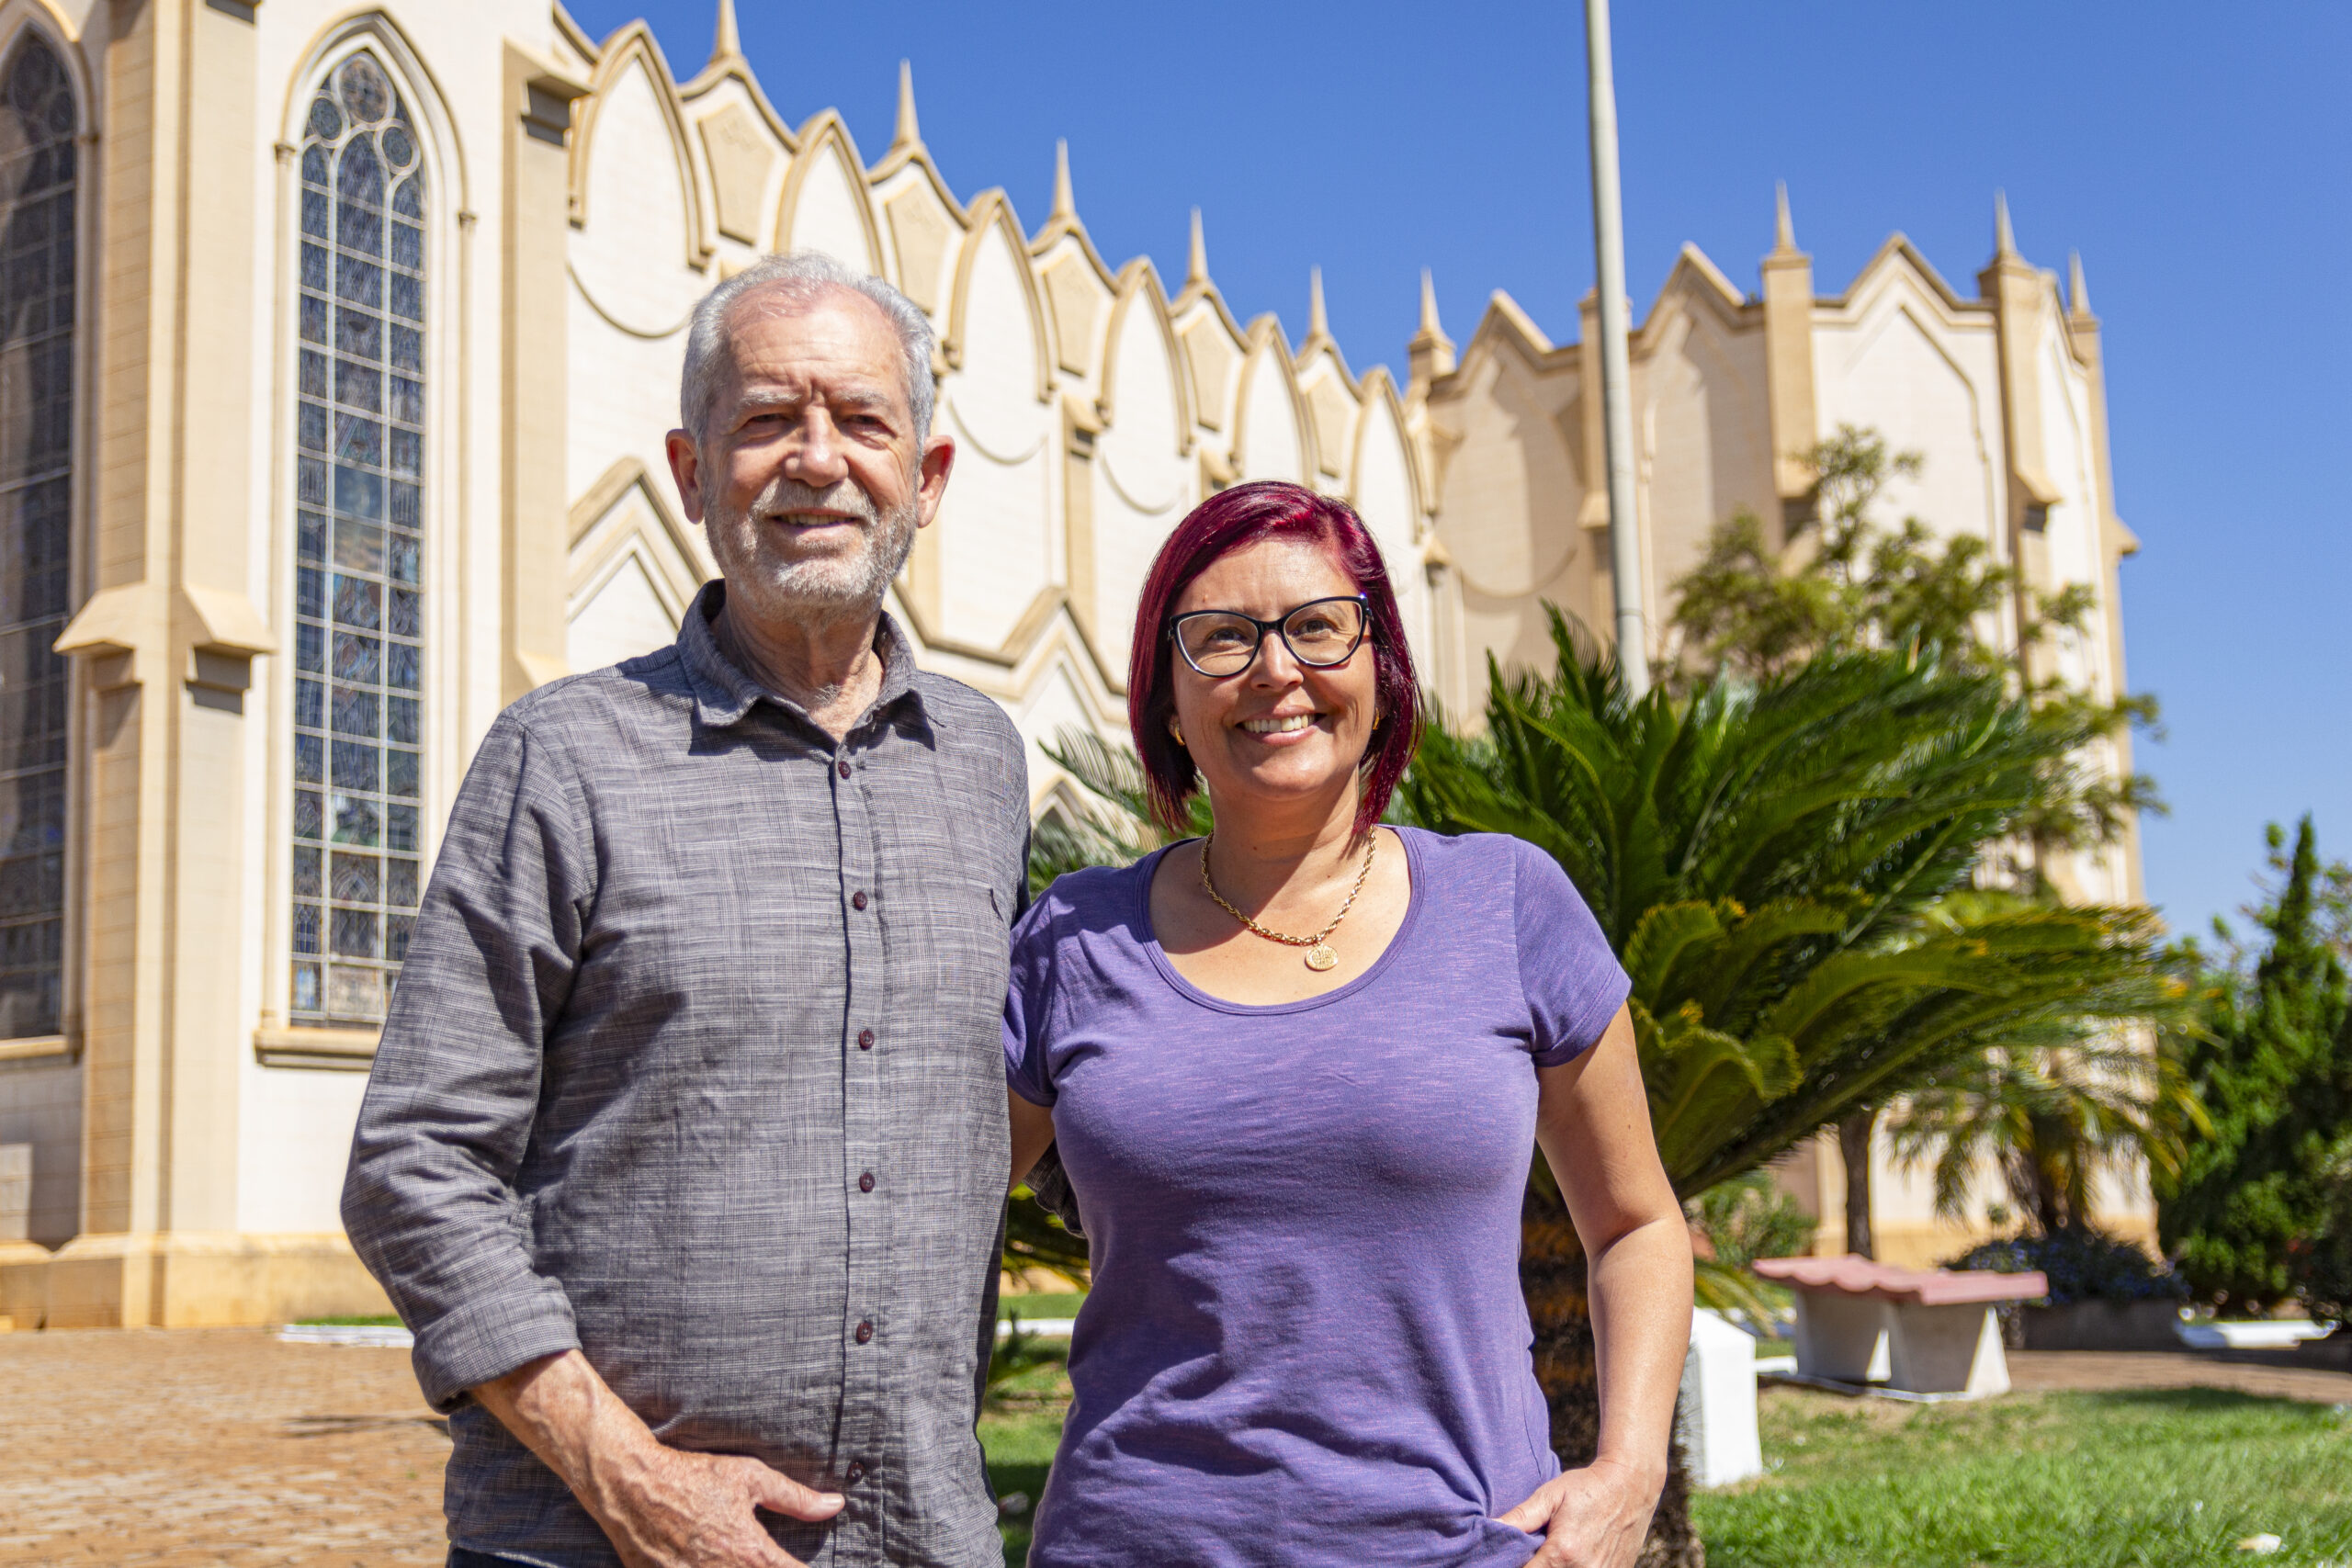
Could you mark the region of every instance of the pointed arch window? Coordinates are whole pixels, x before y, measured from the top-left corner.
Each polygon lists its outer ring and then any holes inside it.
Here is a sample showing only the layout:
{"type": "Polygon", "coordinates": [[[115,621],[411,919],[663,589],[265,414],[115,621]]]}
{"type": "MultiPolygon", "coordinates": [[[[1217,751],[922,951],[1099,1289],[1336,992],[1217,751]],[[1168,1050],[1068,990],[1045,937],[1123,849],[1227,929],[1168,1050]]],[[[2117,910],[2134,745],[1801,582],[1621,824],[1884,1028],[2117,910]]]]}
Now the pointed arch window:
{"type": "Polygon", "coordinates": [[[28,30],[0,73],[0,1039],[55,1034],[62,1027],[68,694],[67,661],[51,649],[71,612],[71,529],[75,292],[76,107],[63,63],[44,39],[28,30]]]}
{"type": "Polygon", "coordinates": [[[406,951],[422,886],[424,703],[423,578],[426,296],[426,183],[414,126],[380,63],[361,52],[340,64],[310,107],[301,152],[293,794],[291,1022],[302,1026],[371,1027],[381,1021],[406,951]]]}

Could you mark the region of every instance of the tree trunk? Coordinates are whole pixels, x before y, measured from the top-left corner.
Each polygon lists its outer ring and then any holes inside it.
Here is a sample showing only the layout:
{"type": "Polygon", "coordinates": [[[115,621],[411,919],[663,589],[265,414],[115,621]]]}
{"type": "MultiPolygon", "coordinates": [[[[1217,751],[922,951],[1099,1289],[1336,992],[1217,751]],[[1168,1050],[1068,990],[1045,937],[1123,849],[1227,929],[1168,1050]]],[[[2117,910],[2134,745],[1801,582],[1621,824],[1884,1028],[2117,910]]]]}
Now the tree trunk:
{"type": "Polygon", "coordinates": [[[1875,1259],[1875,1247],[1871,1218],[1872,1198],[1871,1148],[1879,1111],[1871,1107],[1853,1112],[1837,1125],[1846,1179],[1846,1251],[1875,1259]]]}
{"type": "MultiPolygon", "coordinates": [[[[1577,1235],[1558,1198],[1531,1184],[1523,1208],[1521,1278],[1533,1329],[1533,1365],[1549,1406],[1552,1445],[1566,1468],[1586,1465],[1597,1451],[1600,1425],[1595,1337],[1589,1313],[1587,1261],[1577,1235]]],[[[1704,1568],[1705,1551],[1690,1521],[1690,1484],[1679,1443],[1669,1443],[1668,1479],[1636,1568],[1704,1568]]]]}

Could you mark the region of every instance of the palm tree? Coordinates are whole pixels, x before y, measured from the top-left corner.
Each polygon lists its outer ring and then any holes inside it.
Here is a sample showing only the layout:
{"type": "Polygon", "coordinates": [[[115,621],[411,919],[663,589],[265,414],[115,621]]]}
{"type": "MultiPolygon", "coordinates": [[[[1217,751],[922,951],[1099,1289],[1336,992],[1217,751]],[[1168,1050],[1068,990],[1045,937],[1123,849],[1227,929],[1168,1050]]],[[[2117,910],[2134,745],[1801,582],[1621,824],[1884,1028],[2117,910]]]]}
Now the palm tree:
{"type": "MultiPolygon", "coordinates": [[[[1988,1163],[1998,1171],[2011,1205],[2030,1227],[2045,1235],[2089,1226],[2093,1187],[2099,1174],[2143,1165],[2160,1183],[2180,1173],[2190,1136],[2209,1134],[2212,1124],[2175,1055],[2156,1050],[2143,1030],[2093,1029],[2078,1019],[2062,1017],[2013,1032],[1999,1044],[1966,1058],[1915,1092],[1889,1116],[1896,1158],[1930,1168],[1938,1216],[1964,1220],[1977,1173],[1988,1163]]],[[[1935,916],[1960,928],[2026,902],[2013,895],[1968,893],[1946,901],[1935,916]]],[[[2175,980],[2162,1021],[2183,1022],[2189,1004],[2187,988],[2175,980]]]]}

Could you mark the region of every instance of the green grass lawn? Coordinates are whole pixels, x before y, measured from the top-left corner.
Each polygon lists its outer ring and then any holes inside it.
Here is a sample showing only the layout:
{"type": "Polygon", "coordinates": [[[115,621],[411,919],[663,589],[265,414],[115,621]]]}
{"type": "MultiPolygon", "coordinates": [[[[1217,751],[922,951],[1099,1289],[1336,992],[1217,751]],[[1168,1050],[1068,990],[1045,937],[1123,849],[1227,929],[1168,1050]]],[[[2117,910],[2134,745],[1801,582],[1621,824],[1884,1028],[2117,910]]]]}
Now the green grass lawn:
{"type": "MultiPolygon", "coordinates": [[[[2352,1410],[2199,1390],[2093,1394],[2015,1395],[1985,1403],[1919,1406],[1776,1387],[1766,1392],[1760,1415],[1769,1477],[1697,1499],[1694,1511],[1711,1568],[2159,1568],[2201,1563],[2290,1568],[2352,1567],[2352,1410]],[[2283,1538],[2277,1554],[2255,1558],[2235,1549],[2237,1540],[2266,1532],[2283,1538]]],[[[1008,1568],[1024,1562],[1032,1516],[1058,1437],[1069,1385],[1057,1362],[1026,1371],[1002,1390],[979,1425],[999,1497],[1025,1494],[1031,1508],[1002,1522],[1008,1568]]]]}
{"type": "Polygon", "coordinates": [[[998,1317],[1001,1322],[1016,1313],[1025,1321],[1073,1319],[1087,1298],[1085,1292],[1068,1292],[1012,1295],[1001,1296],[998,1303],[998,1317]]]}
{"type": "Polygon", "coordinates": [[[1916,1406],[1784,1388],[1767,1391],[1761,1413],[1768,1478],[1697,1499],[1693,1512],[1713,1568],[1967,1568],[1983,1563],[2056,1568],[2169,1568],[2178,1564],[2261,1562],[2265,1568],[2306,1568],[2352,1561],[2352,1416],[2344,1409],[2205,1390],[2018,1395],[1984,1403],[1916,1406]],[[2281,1550],[2258,1560],[2236,1550],[2238,1540],[2267,1532],[2282,1538],[2281,1550]]]}
{"type": "Polygon", "coordinates": [[[993,1392],[978,1427],[995,1491],[1001,1504],[1020,1494],[1027,1504],[1000,1519],[1008,1568],[1020,1568],[1025,1562],[1030,1538],[1030,1524],[1060,1436],[1070,1391],[1063,1361],[1057,1358],[1016,1375],[993,1392]]]}

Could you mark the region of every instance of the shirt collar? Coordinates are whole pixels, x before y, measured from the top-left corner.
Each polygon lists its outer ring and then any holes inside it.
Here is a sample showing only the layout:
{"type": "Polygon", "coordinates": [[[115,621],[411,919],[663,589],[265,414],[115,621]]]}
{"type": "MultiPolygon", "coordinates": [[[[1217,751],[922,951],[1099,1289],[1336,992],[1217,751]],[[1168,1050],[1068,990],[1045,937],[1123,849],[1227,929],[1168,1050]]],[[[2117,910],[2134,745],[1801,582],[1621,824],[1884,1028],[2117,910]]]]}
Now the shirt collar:
{"type": "MultiPolygon", "coordinates": [[[[802,706],[769,691],[740,669],[719,649],[710,621],[722,608],[727,591],[723,579],[706,582],[684,618],[676,643],[693,690],[698,720],[707,728],[727,728],[739,724],[763,701],[815,728],[802,706]]],[[[849,732],[854,734],[903,700],[921,709],[922,697],[913,682],[916,668],[906,638],[889,614],[879,614],[874,646],[883,663],[881,682],[875,702],[849,732]]]]}

